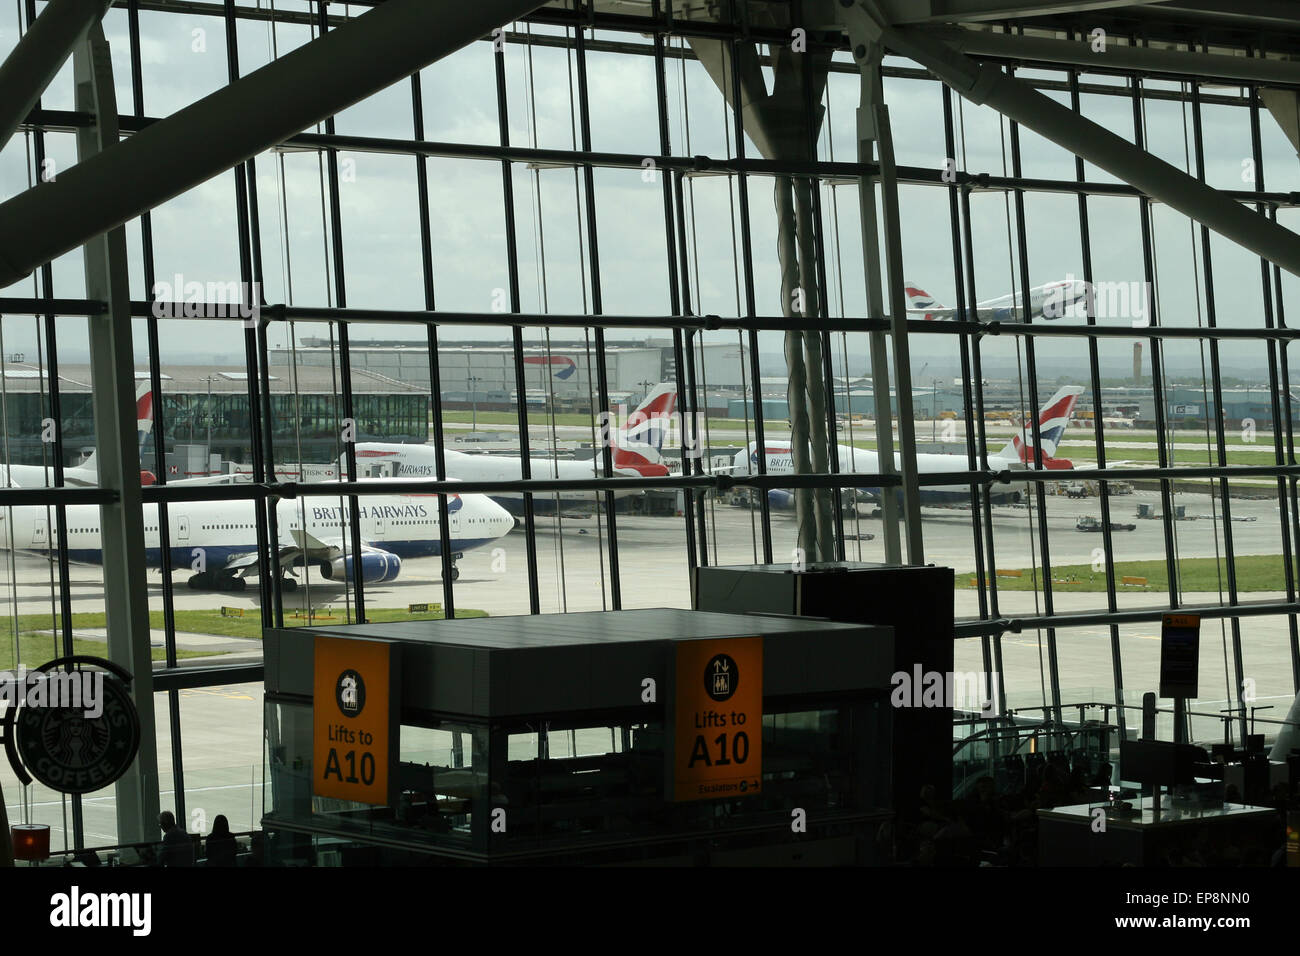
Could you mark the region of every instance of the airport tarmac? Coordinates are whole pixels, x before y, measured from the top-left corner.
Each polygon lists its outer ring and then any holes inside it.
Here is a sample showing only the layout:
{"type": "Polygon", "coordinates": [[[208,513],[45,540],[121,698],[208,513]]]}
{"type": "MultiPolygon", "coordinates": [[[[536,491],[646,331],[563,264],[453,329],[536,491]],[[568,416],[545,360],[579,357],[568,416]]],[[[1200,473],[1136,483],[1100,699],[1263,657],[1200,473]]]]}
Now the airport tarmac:
{"type": "MultiPolygon", "coordinates": [[[[216,813],[225,813],[236,831],[252,827],[261,816],[262,695],[260,683],[178,692],[184,738],[186,809],[190,824],[207,831],[216,813]]],[[[1033,708],[1050,700],[1046,664],[1055,650],[1063,702],[1113,701],[1112,635],[1109,626],[1086,626],[1007,633],[989,643],[989,653],[1002,657],[1008,708],[1033,708]]],[[[536,521],[538,598],[542,612],[613,607],[607,525],[597,517],[546,518],[536,521]]],[[[623,607],[689,606],[685,517],[618,515],[618,587],[623,607]]],[[[457,607],[481,609],[493,615],[529,613],[529,590],[524,531],[518,528],[492,546],[465,554],[453,592],[457,607]]],[[[1286,614],[1241,618],[1242,671],[1263,717],[1283,717],[1293,695],[1290,622],[1286,614]]],[[[711,499],[706,504],[710,564],[746,564],[762,559],[758,514],[711,499]]],[[[1101,536],[1073,529],[1079,516],[1100,514],[1098,499],[1047,498],[1047,531],[1053,567],[1092,563],[1101,536]]],[[[969,510],[925,508],[923,512],[926,562],[950,566],[966,577],[975,569],[974,541],[969,510]]],[[[1212,715],[1225,708],[1236,669],[1232,622],[1207,621],[1202,629],[1201,700],[1192,710],[1212,715]]],[[[1037,509],[1011,506],[995,508],[993,523],[997,569],[1021,569],[1041,564],[1037,509]]],[[[1111,500],[1112,520],[1136,524],[1135,530],[1113,533],[1117,560],[1151,560],[1164,558],[1164,521],[1134,518],[1138,503],[1160,510],[1159,495],[1141,491],[1111,500]]],[[[1118,627],[1126,701],[1136,704],[1158,681],[1159,625],[1149,622],[1118,627]]],[[[1234,519],[1228,526],[1237,554],[1279,554],[1282,547],[1277,499],[1233,499],[1230,503],[1234,519]]],[[[51,613],[49,564],[38,557],[5,555],[2,613],[51,613]]],[[[1225,528],[1218,502],[1206,494],[1178,494],[1190,520],[1173,522],[1180,557],[1213,557],[1222,548],[1225,528]]],[[[397,607],[444,600],[439,559],[407,560],[397,581],[365,588],[368,607],[397,607]]],[[[183,586],[188,573],[176,572],[174,598],[177,609],[257,608],[258,592],[199,592],[183,586]]],[[[316,581],[286,597],[286,615],[296,608],[328,608],[345,620],[348,596],[341,587],[316,581]]],[[[102,843],[116,839],[111,789],[83,798],[87,840],[102,843]]],[[[883,561],[880,519],[863,516],[846,522],[846,533],[864,538],[845,542],[848,558],[883,561]]],[[[246,640],[181,633],[180,648],[222,653],[222,663],[258,657],[258,644],[246,640]]],[[[98,567],[74,565],[72,604],[74,612],[102,610],[102,575],[98,567]]],[[[37,786],[30,788],[31,819],[56,827],[55,845],[61,845],[65,800],[37,786]]],[[[1046,596],[1037,592],[999,591],[997,616],[1014,618],[1046,613],[1046,596]]],[[[166,807],[173,787],[166,697],[156,694],[159,763],[166,807]]],[[[1105,593],[1057,593],[1052,600],[1056,614],[1106,610],[1105,593]]],[[[791,513],[772,513],[774,560],[791,560],[796,531],[791,513]]],[[[981,670],[985,642],[977,638],[958,642],[956,670],[981,670]]],[[[980,600],[976,589],[958,587],[955,596],[957,619],[979,618],[980,600]]],[[[18,787],[7,765],[0,772],[11,821],[24,820],[18,787]]],[[[1118,607],[1168,606],[1167,593],[1120,592],[1118,607]]],[[[1198,738],[1221,736],[1219,720],[1199,718],[1194,729],[1198,738]]],[[[150,572],[151,608],[162,609],[161,580],[157,571],[150,572]]],[[[1284,600],[1284,595],[1254,592],[1242,596],[1248,602],[1284,600]]],[[[1186,596],[1186,604],[1220,602],[1215,592],[1186,596]]],[[[215,662],[212,657],[184,660],[184,666],[215,662]]],[[[88,628],[77,635],[93,640],[104,633],[88,628]]]]}

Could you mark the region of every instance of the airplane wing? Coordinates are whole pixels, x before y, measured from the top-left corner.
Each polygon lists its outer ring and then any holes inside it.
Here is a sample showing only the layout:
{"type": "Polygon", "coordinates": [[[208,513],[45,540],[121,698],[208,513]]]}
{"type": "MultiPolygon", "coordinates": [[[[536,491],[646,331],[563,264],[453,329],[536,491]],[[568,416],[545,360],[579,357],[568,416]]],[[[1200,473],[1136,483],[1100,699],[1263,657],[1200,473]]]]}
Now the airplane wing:
{"type": "Polygon", "coordinates": [[[939,320],[949,320],[956,317],[956,310],[952,308],[920,309],[910,308],[906,310],[908,319],[939,320]]]}
{"type": "MultiPolygon", "coordinates": [[[[293,529],[289,531],[295,543],[291,546],[282,545],[279,549],[278,562],[281,568],[290,568],[300,563],[301,559],[332,561],[343,556],[345,552],[342,541],[324,541],[300,529],[293,529]]],[[[256,550],[231,556],[220,570],[224,572],[234,572],[243,574],[256,573],[259,556],[256,550]]],[[[363,544],[363,551],[374,551],[379,550],[363,544]]]]}
{"type": "Polygon", "coordinates": [[[1006,307],[994,308],[976,307],[973,311],[977,321],[1023,322],[1022,310],[1017,307],[1006,307]]]}
{"type": "MultiPolygon", "coordinates": [[[[297,546],[299,552],[308,557],[330,559],[341,557],[344,553],[341,540],[337,542],[326,542],[302,529],[291,529],[290,534],[297,546]]],[[[362,550],[369,550],[364,545],[362,550]]]]}
{"type": "MultiPolygon", "coordinates": [[[[323,540],[301,529],[291,529],[290,533],[297,547],[282,549],[281,558],[282,565],[286,562],[286,555],[292,553],[295,557],[299,554],[313,560],[333,560],[344,556],[350,549],[350,542],[346,544],[342,538],[323,540]]],[[[382,548],[375,547],[363,541],[361,547],[362,553],[387,554],[382,548]]]]}
{"type": "Polygon", "coordinates": [[[166,482],[167,486],[218,485],[245,483],[252,482],[252,476],[244,473],[231,473],[170,480],[166,482]]]}
{"type": "Polygon", "coordinates": [[[259,556],[256,551],[231,556],[223,566],[221,570],[226,571],[244,571],[250,567],[256,566],[259,556]]]}
{"type": "Polygon", "coordinates": [[[1008,307],[978,307],[960,312],[955,308],[907,309],[907,318],[912,319],[935,320],[947,320],[962,319],[970,321],[990,322],[994,321],[1007,322],[1022,322],[1023,318],[1019,310],[1008,307]]]}

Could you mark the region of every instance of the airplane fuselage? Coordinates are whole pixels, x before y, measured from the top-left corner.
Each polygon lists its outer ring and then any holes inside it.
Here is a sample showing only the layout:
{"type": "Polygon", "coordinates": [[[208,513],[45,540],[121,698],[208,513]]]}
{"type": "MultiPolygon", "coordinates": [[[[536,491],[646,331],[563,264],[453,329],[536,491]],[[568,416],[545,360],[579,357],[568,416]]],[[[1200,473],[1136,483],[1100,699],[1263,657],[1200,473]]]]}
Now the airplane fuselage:
{"type": "MultiPolygon", "coordinates": [[[[257,550],[258,520],[254,502],[244,501],[174,503],[168,507],[169,551],[173,567],[189,569],[200,554],[208,567],[220,567],[227,559],[257,550]]],[[[360,535],[364,543],[403,558],[441,555],[440,518],[436,495],[369,495],[359,499],[360,535]]],[[[293,531],[302,530],[321,540],[350,542],[351,525],[350,508],[341,499],[312,497],[280,501],[276,513],[281,548],[294,547],[293,531]]],[[[468,551],[492,543],[513,528],[513,520],[499,507],[481,496],[465,495],[449,501],[452,552],[468,551]]],[[[0,509],[0,547],[47,554],[57,549],[57,512],[40,505],[0,509]]],[[[71,560],[94,564],[102,563],[101,516],[98,505],[66,506],[67,552],[71,560]]],[[[143,507],[146,562],[155,568],[162,565],[162,551],[157,504],[147,502],[143,507]]]]}
{"type": "MultiPolygon", "coordinates": [[[[878,452],[838,444],[839,471],[846,473],[880,474],[878,452]]],[[[969,485],[921,486],[920,491],[920,503],[928,505],[970,504],[969,485]]],[[[968,462],[964,455],[916,454],[918,475],[967,471],[968,462]]],[[[767,474],[786,475],[795,473],[790,450],[769,444],[765,458],[767,474]]],[[[994,486],[989,490],[993,504],[1015,504],[1023,498],[1022,490],[994,486]]],[[[757,450],[737,453],[735,465],[737,473],[757,473],[757,450]]],[[[989,458],[990,467],[998,470],[1024,467],[1021,463],[989,458]]],[[[878,486],[860,486],[856,490],[874,499],[880,499],[883,489],[878,486]]],[[[901,457],[895,452],[895,472],[901,472],[901,457]]]]}
{"type": "MultiPolygon", "coordinates": [[[[383,443],[359,443],[356,451],[359,470],[387,462],[392,478],[437,478],[436,449],[430,445],[383,443]]],[[[515,481],[523,478],[523,463],[521,457],[489,454],[473,455],[448,449],[444,453],[447,478],[463,481],[515,481]]],[[[530,472],[533,479],[579,480],[600,477],[604,474],[602,460],[598,457],[584,461],[530,457],[530,472]]],[[[540,514],[563,510],[590,509],[597,501],[597,491],[567,491],[533,493],[534,512],[540,514]]],[[[522,492],[491,492],[487,496],[515,516],[524,514],[524,496],[522,492]]],[[[639,493],[638,489],[614,489],[615,498],[639,493]]]]}

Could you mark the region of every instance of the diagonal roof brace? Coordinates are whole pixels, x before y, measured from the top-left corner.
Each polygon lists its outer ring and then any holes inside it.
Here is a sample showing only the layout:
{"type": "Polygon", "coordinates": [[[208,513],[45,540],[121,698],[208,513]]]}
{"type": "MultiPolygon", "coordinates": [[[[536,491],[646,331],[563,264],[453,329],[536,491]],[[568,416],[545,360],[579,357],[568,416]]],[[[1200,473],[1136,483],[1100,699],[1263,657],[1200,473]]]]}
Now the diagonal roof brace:
{"type": "Polygon", "coordinates": [[[1258,92],[1261,100],[1299,156],[1300,156],[1300,97],[1295,90],[1287,89],[1260,88],[1258,92]]]}
{"type": "Polygon", "coordinates": [[[1108,42],[1095,50],[1091,42],[1002,33],[981,29],[931,28],[931,34],[956,50],[974,56],[992,56],[1075,65],[1085,70],[1092,66],[1155,73],[1223,79],[1243,82],[1292,84],[1300,83],[1300,60],[1259,56],[1251,57],[1108,42]]]}
{"type": "Polygon", "coordinates": [[[1119,7],[1131,7],[1163,2],[1163,0],[880,0],[880,5],[891,23],[956,22],[996,21],[1025,17],[1034,17],[1061,14],[1079,14],[1119,7]]]}
{"type": "Polygon", "coordinates": [[[364,14],[61,173],[55,182],[41,183],[0,205],[0,288],[21,279],[43,263],[205,181],[522,16],[541,5],[540,0],[390,0],[364,14]]]}
{"type": "Polygon", "coordinates": [[[844,19],[857,18],[893,52],[916,61],[964,97],[977,104],[987,104],[1013,120],[1132,185],[1151,198],[1164,203],[1294,275],[1300,276],[1300,236],[1219,192],[993,66],[980,63],[956,51],[924,29],[895,27],[884,22],[869,0],[842,0],[844,19]]]}
{"type": "Polygon", "coordinates": [[[51,0],[23,35],[0,67],[0,149],[6,144],[67,60],[78,43],[85,39],[91,27],[102,19],[113,0],[51,0]]]}

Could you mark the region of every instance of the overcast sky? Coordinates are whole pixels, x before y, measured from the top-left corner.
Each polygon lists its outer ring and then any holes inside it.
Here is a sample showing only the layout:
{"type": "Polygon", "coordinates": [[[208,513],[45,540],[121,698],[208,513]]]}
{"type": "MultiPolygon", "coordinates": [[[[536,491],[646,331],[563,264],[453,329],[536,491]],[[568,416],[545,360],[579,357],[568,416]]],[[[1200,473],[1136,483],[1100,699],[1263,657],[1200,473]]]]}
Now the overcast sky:
{"type": "MultiPolygon", "coordinates": [[[[345,302],[352,306],[417,310],[424,305],[414,158],[345,152],[340,157],[345,302]]],[[[432,159],[428,165],[437,307],[450,310],[490,311],[509,287],[500,164],[489,161],[432,159]]],[[[256,186],[266,300],[307,306],[335,304],[318,155],[298,152],[258,156],[256,186]]],[[[583,190],[572,168],[513,170],[522,310],[566,312],[593,310],[583,190]]],[[[670,307],[661,185],[633,169],[595,171],[601,306],[609,314],[666,314],[670,307]]],[[[240,277],[233,173],[225,173],[158,207],[152,215],[157,278],[224,283],[240,277]]],[[[166,116],[226,82],[224,25],[215,18],[141,11],[145,114],[166,116]]],[[[736,181],[722,175],[692,177],[687,196],[690,295],[695,312],[743,314],[743,280],[737,293],[739,210],[736,181]]],[[[652,58],[592,52],[588,64],[593,149],[647,155],[660,153],[652,58]]],[[[422,72],[426,140],[488,144],[498,140],[493,54],[489,43],[477,43],[422,72]]],[[[562,49],[509,44],[506,52],[512,144],[572,147],[571,57],[562,49]]],[[[907,185],[900,190],[905,274],[943,304],[956,303],[947,190],[907,185]]],[[[1161,323],[1195,325],[1207,317],[1199,233],[1177,212],[1155,205],[1152,220],[1161,323]]],[[[719,156],[729,152],[724,99],[699,64],[671,60],[667,91],[674,152],[719,156]]],[[[856,185],[822,186],[831,315],[866,313],[856,185]]],[[[1025,197],[1030,285],[1083,274],[1076,198],[1033,193],[1025,197]]],[[[899,164],[938,168],[945,164],[941,87],[930,80],[888,79],[885,87],[899,164]]],[[[977,290],[983,300],[1019,287],[1013,196],[984,191],[971,199],[977,290]]],[[[1143,280],[1138,203],[1128,199],[1089,200],[1093,272],[1099,282],[1134,284],[1143,280]]],[[[1216,237],[1212,242],[1217,318],[1222,325],[1259,327],[1263,322],[1259,259],[1216,237]]],[[[1248,111],[1225,106],[1205,106],[1206,178],[1216,187],[1243,188],[1250,148],[1248,111]]],[[[757,312],[778,315],[781,307],[772,182],[756,175],[748,183],[757,312]]],[[[957,169],[1011,174],[1008,127],[994,111],[955,100],[958,124],[957,169]]],[[[237,324],[178,320],[161,325],[163,362],[242,361],[237,324]]],[[[402,81],[337,116],[339,133],[410,138],[413,134],[409,81],[402,81]]],[[[831,74],[820,147],[824,159],[853,160],[858,81],[853,74],[831,74]]],[[[1156,155],[1187,169],[1191,114],[1174,101],[1148,102],[1145,137],[1156,155]]],[[[239,22],[240,70],[247,73],[309,39],[306,27],[239,22]]],[[[1268,113],[1262,115],[1266,184],[1272,190],[1300,189],[1300,163],[1268,113]]],[[[1020,136],[1024,176],[1071,179],[1073,156],[1024,129],[1020,136]]],[[[106,18],[121,112],[133,110],[125,11],[114,8],[106,18]]],[[[919,337],[912,342],[914,372],[922,379],[956,370],[957,343],[941,337],[919,337]]],[[[0,153],[0,192],[6,198],[29,186],[31,139],[18,135],[0,153]]],[[[1132,105],[1127,97],[1084,95],[1085,115],[1132,140],[1132,105]]],[[[1079,371],[1078,343],[1041,341],[1036,354],[1044,376],[1079,371]]],[[[1224,345],[1224,374],[1260,374],[1266,356],[1262,344],[1224,345]]],[[[10,317],[4,321],[2,351],[35,358],[35,321],[10,317]]],[[[56,295],[83,296],[79,250],[55,263],[56,295]]],[[[1103,374],[1127,375],[1134,339],[1102,343],[1103,374]]],[[[985,341],[984,360],[993,370],[1016,364],[1016,342],[999,337],[985,341]]],[[[145,298],[138,221],[128,225],[133,299],[145,298]]],[[[69,362],[84,358],[85,322],[63,322],[60,346],[69,362]]],[[[75,162],[73,137],[53,134],[46,139],[55,174],[75,162]]],[[[70,63],[47,91],[44,108],[72,109],[70,63]]],[[[1200,368],[1200,346],[1189,342],[1167,350],[1169,368],[1200,368]]],[[[390,326],[353,330],[353,339],[423,337],[424,330],[390,326]]],[[[507,329],[443,328],[443,340],[509,338],[507,329]]],[[[0,47],[11,48],[18,32],[12,5],[0,8],[0,47]]],[[[849,367],[865,368],[865,336],[849,336],[849,367]]],[[[762,351],[779,355],[781,336],[764,334],[762,351]]],[[[31,279],[4,290],[9,296],[35,293],[31,279]]],[[[326,326],[299,324],[297,337],[326,334],[326,326]]],[[[144,356],[143,323],[137,321],[136,354],[144,356]]],[[[1063,73],[1021,71],[1024,76],[1064,79],[1063,73]]],[[[286,344],[288,329],[274,329],[271,343],[286,344]]],[[[1295,279],[1285,278],[1289,306],[1294,304],[1295,279]]],[[[1088,179],[1113,179],[1088,166],[1088,179]]],[[[1131,315],[1102,320],[1129,326],[1131,315]]],[[[1235,95],[1233,87],[1204,92],[1235,95]]]]}

